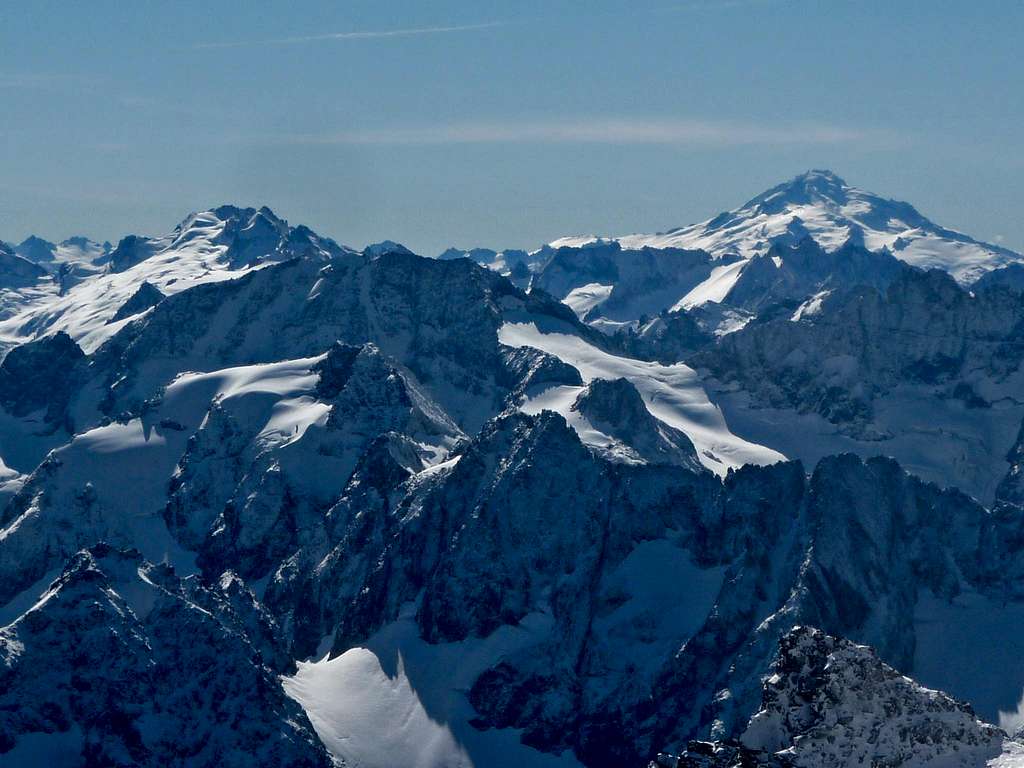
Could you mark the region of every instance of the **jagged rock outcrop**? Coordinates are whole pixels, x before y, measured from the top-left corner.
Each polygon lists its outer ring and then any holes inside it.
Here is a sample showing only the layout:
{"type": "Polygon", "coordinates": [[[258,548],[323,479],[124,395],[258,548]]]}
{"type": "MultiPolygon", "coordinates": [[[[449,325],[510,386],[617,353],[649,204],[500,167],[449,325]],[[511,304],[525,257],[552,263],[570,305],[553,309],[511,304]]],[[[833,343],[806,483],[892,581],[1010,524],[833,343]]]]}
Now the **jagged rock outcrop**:
{"type": "Polygon", "coordinates": [[[68,403],[77,383],[84,375],[85,354],[67,333],[59,332],[53,335],[16,347],[6,354],[0,366],[0,403],[7,412],[19,418],[39,410],[45,410],[45,420],[56,426],[65,420],[68,403]]]}
{"type": "Polygon", "coordinates": [[[814,313],[802,313],[797,323],[790,317],[750,325],[723,338],[718,345],[695,356],[694,363],[705,366],[723,381],[737,381],[766,403],[819,413],[837,424],[862,425],[870,423],[872,399],[898,385],[915,383],[947,389],[950,397],[963,397],[972,385],[967,373],[982,371],[999,380],[1017,371],[1023,356],[1016,340],[1024,321],[1024,306],[1008,294],[997,291],[973,297],[944,273],[905,270],[884,293],[869,287],[824,296],[814,313]],[[964,383],[964,393],[957,392],[956,384],[964,383]]]}
{"type": "Polygon", "coordinates": [[[39,737],[46,735],[52,752],[71,765],[154,766],[331,766],[331,762],[298,704],[287,697],[275,675],[277,657],[264,657],[260,640],[252,641],[245,631],[260,623],[264,637],[273,633],[250,596],[238,600],[239,587],[228,583],[226,595],[217,587],[179,580],[170,567],[146,563],[139,554],[99,544],[76,554],[38,603],[0,633],[0,761],[28,765],[39,756],[39,737]]]}
{"type": "Polygon", "coordinates": [[[111,318],[110,322],[116,322],[141,313],[158,304],[164,298],[164,294],[155,286],[147,281],[143,281],[136,292],[123,304],[111,318]]]}
{"type": "Polygon", "coordinates": [[[9,245],[0,240],[0,289],[12,289],[22,288],[36,284],[39,280],[47,275],[46,270],[32,261],[17,254],[9,245]]]}
{"type": "Polygon", "coordinates": [[[661,755],[653,765],[665,768],[767,768],[831,766],[955,766],[981,768],[1005,752],[1015,765],[1024,760],[1024,747],[1011,741],[995,726],[980,721],[970,707],[941,692],[927,689],[881,661],[871,648],[830,636],[806,625],[793,628],[779,642],[778,654],[764,683],[760,708],[751,718],[738,742],[691,742],[680,756],[661,755]]]}
{"type": "Polygon", "coordinates": [[[650,715],[655,744],[681,743],[702,731],[721,737],[735,736],[757,704],[760,692],[752,683],[764,675],[778,640],[794,626],[806,623],[875,647],[883,661],[912,674],[915,662],[915,603],[927,592],[950,600],[962,592],[976,591],[1001,597],[1019,589],[1019,576],[1005,569],[1005,557],[1015,549],[1015,531],[989,516],[984,509],[956,491],[944,491],[906,475],[892,460],[863,461],[848,455],[822,461],[811,478],[799,516],[775,538],[776,553],[767,558],[747,560],[742,572],[719,597],[715,615],[665,668],[654,697],[664,704],[650,715]]]}
{"type": "Polygon", "coordinates": [[[358,348],[337,343],[313,368],[320,375],[314,391],[325,408],[322,419],[284,445],[260,443],[254,428],[224,406],[215,405],[202,428],[193,437],[175,475],[165,516],[171,529],[187,547],[198,549],[200,565],[211,575],[232,568],[247,578],[259,578],[271,571],[321,525],[323,514],[338,497],[364,452],[377,437],[394,432],[407,440],[417,464],[442,458],[463,435],[449,417],[371,343],[358,348]]]}
{"type": "Polygon", "coordinates": [[[572,410],[580,413],[596,428],[623,444],[628,452],[634,452],[640,460],[654,463],[666,463],[685,467],[694,472],[699,472],[703,469],[692,442],[683,432],[656,419],[648,410],[635,386],[627,380],[621,378],[616,380],[594,379],[573,403],[572,410]]]}
{"type": "Polygon", "coordinates": [[[685,360],[701,349],[713,342],[714,336],[706,330],[690,312],[680,311],[664,312],[632,333],[626,333],[623,337],[624,350],[628,355],[647,360],[655,360],[664,364],[669,364],[685,360]]]}
{"type": "Polygon", "coordinates": [[[503,347],[502,352],[506,374],[501,381],[510,389],[509,402],[516,402],[532,389],[555,385],[582,386],[583,382],[578,370],[553,355],[528,347],[503,347]]]}

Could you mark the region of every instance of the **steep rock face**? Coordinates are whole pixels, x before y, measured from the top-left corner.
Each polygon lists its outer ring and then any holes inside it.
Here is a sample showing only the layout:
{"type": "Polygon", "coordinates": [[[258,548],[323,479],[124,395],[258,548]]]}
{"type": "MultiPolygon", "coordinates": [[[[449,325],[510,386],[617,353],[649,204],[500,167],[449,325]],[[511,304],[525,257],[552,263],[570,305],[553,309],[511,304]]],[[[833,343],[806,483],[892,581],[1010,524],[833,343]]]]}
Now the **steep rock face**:
{"type": "Polygon", "coordinates": [[[44,409],[46,422],[56,424],[64,419],[69,400],[77,382],[84,373],[85,355],[75,342],[65,333],[59,332],[54,335],[16,347],[7,354],[0,365],[0,402],[7,412],[17,417],[25,416],[35,411],[44,409]]]}
{"type": "MultiPolygon", "coordinates": [[[[574,570],[573,584],[593,567],[585,564],[599,557],[602,499],[591,491],[604,482],[595,461],[560,417],[550,413],[536,419],[515,413],[492,422],[450,463],[429,474],[404,481],[411,467],[392,438],[371,448],[328,518],[328,550],[300,552],[287,579],[293,581],[310,577],[295,569],[330,566],[320,577],[320,590],[327,593],[326,584],[337,584],[349,602],[335,644],[337,651],[396,617],[399,605],[424,590],[418,617],[424,636],[435,641],[487,635],[503,623],[515,622],[540,605],[556,574],[574,570]],[[560,471],[575,474],[566,481],[536,453],[565,460],[560,471]],[[552,503],[530,504],[527,500],[534,490],[552,503]]],[[[278,573],[273,589],[287,581],[278,573]]]]}
{"type": "Polygon", "coordinates": [[[110,322],[116,322],[141,313],[156,305],[164,298],[164,294],[155,286],[147,281],[143,281],[136,292],[122,305],[112,317],[110,322]]]}
{"type": "Polygon", "coordinates": [[[810,624],[876,647],[882,659],[906,672],[913,672],[915,661],[915,604],[926,592],[949,599],[969,590],[1004,596],[1017,580],[1001,563],[1013,549],[1013,530],[1005,530],[981,507],[955,491],[943,491],[904,474],[894,462],[881,459],[864,462],[850,455],[822,461],[813,474],[800,513],[788,531],[780,530],[776,541],[777,553],[766,558],[746,558],[744,572],[720,595],[715,615],[666,667],[655,697],[667,702],[652,718],[654,743],[681,743],[705,729],[718,737],[735,736],[757,704],[757,681],[764,674],[779,637],[797,624],[810,624]],[[675,709],[674,701],[686,702],[675,709]]]}
{"type": "Polygon", "coordinates": [[[952,766],[980,768],[1004,753],[1016,763],[1024,758],[1023,750],[996,727],[980,721],[970,707],[943,693],[923,687],[882,662],[872,649],[835,637],[802,625],[782,636],[771,673],[764,681],[761,706],[750,720],[738,743],[693,743],[678,757],[660,756],[656,764],[668,768],[732,768],[736,766],[798,766],[802,768],[843,765],[952,766]]]}
{"type": "MultiPolygon", "coordinates": [[[[547,413],[534,417],[513,413],[493,421],[453,459],[438,468],[418,473],[395,438],[378,441],[365,454],[337,505],[329,512],[322,540],[314,540],[281,567],[267,586],[266,601],[304,643],[333,632],[335,652],[342,652],[397,616],[402,605],[419,598],[417,620],[424,637],[437,643],[486,636],[499,627],[540,611],[554,618],[553,634],[529,652],[509,659],[479,681],[470,697],[481,713],[480,725],[527,728],[527,742],[556,750],[574,746],[573,728],[621,697],[640,697],[654,672],[648,661],[640,678],[636,666],[619,665],[616,644],[639,648],[652,661],[691,631],[711,605],[720,573],[714,568],[729,555],[701,547],[720,520],[703,506],[714,496],[715,480],[707,473],[692,474],[670,466],[612,465],[590,453],[559,415],[547,413]],[[694,592],[681,615],[660,598],[656,580],[678,566],[695,580],[694,592]],[[638,546],[651,547],[652,565],[633,553],[638,546]]],[[[714,534],[714,547],[725,547],[720,534],[714,534]]]]}
{"type": "Polygon", "coordinates": [[[802,473],[798,465],[779,464],[769,468],[750,468],[731,474],[726,486],[708,487],[696,480],[682,481],[677,473],[643,467],[622,467],[614,488],[626,498],[611,498],[606,555],[594,575],[589,595],[562,603],[576,621],[556,633],[549,645],[509,658],[480,677],[469,696],[480,714],[479,725],[523,728],[523,741],[550,750],[572,749],[585,765],[638,765],[649,749],[639,726],[658,681],[662,664],[698,636],[702,625],[713,620],[720,609],[720,592],[735,580],[745,559],[757,554],[740,554],[760,539],[752,531],[781,529],[802,491],[802,473]],[[663,603],[657,596],[662,578],[677,585],[672,599],[663,603]],[[751,505],[745,499],[763,494],[780,502],[774,507],[751,505]],[[658,487],[652,480],[661,477],[664,496],[648,496],[637,486],[658,487]],[[629,537],[629,520],[647,526],[629,537]]]}
{"type": "Polygon", "coordinates": [[[582,386],[583,382],[579,370],[550,354],[528,347],[510,347],[502,346],[501,350],[507,374],[503,383],[510,389],[509,402],[516,402],[530,391],[548,386],[566,385],[571,386],[582,386]]]}
{"type": "Polygon", "coordinates": [[[47,275],[47,271],[30,260],[19,255],[7,244],[0,241],[0,289],[15,289],[22,288],[36,284],[39,280],[47,275]]]}
{"type": "Polygon", "coordinates": [[[693,288],[708,278],[714,265],[712,258],[706,253],[698,251],[646,248],[626,251],[618,242],[598,241],[579,247],[562,247],[552,249],[543,267],[534,278],[532,284],[570,303],[568,298],[573,291],[590,285],[607,286],[610,291],[596,304],[580,314],[597,327],[604,327],[596,320],[603,319],[619,323],[638,320],[642,315],[652,316],[664,309],[673,307],[693,288]]]}
{"type": "Polygon", "coordinates": [[[844,456],[821,463],[808,483],[799,464],[743,468],[720,483],[706,476],[655,465],[610,464],[588,451],[558,416],[547,412],[534,418],[515,413],[495,421],[445,465],[423,473],[395,438],[378,441],[367,451],[322,531],[283,564],[267,586],[266,602],[308,653],[314,639],[333,633],[334,652],[344,651],[398,616],[402,606],[418,600],[417,619],[424,637],[441,643],[482,636],[537,611],[552,617],[552,634],[484,672],[469,692],[480,726],[522,728],[525,743],[546,750],[572,749],[586,765],[640,765],[653,751],[700,735],[737,736],[760,703],[760,685],[781,636],[794,626],[812,622],[877,646],[883,659],[909,672],[915,667],[915,604],[925,592],[949,599],[965,591],[1009,595],[1013,525],[1004,526],[960,493],[942,491],[904,474],[894,462],[844,456]],[[677,579],[668,602],[658,599],[658,579],[677,579]]]}
{"type": "Polygon", "coordinates": [[[853,286],[873,287],[883,292],[907,267],[886,251],[876,253],[869,251],[852,239],[833,252],[827,251],[808,236],[794,242],[776,241],[765,254],[751,258],[722,300],[727,304],[754,312],[760,312],[776,304],[797,304],[824,291],[839,290],[853,286]]]}
{"type": "Polygon", "coordinates": [[[32,234],[24,240],[13,249],[16,253],[24,258],[37,264],[53,261],[55,256],[56,245],[32,234]]]}
{"type": "Polygon", "coordinates": [[[244,627],[262,619],[235,610],[239,603],[199,585],[180,581],[169,567],[149,564],[136,553],[97,545],[74,556],[37,605],[0,631],[0,700],[0,751],[6,764],[31,765],[43,734],[57,744],[68,764],[134,766],[327,766],[331,763],[300,707],[285,695],[261,651],[245,634],[244,627]]]}
{"type": "Polygon", "coordinates": [[[1001,268],[990,271],[981,276],[971,287],[972,291],[979,292],[998,287],[1003,287],[1019,293],[1024,291],[1024,264],[1014,263],[1001,268]]]}
{"type": "Polygon", "coordinates": [[[322,524],[322,515],[337,498],[366,449],[379,436],[393,432],[404,437],[416,464],[441,459],[463,434],[448,416],[371,344],[353,348],[337,343],[314,368],[320,375],[315,391],[324,411],[318,422],[283,444],[262,442],[239,414],[215,407],[188,447],[174,479],[165,516],[170,527],[186,547],[198,549],[200,565],[211,575],[232,567],[248,578],[261,578],[295,550],[322,524]]]}
{"type": "Polygon", "coordinates": [[[635,747],[621,738],[622,727],[636,728],[632,709],[647,699],[662,660],[696,631],[711,610],[727,565],[761,538],[756,531],[779,529],[804,492],[800,465],[744,470],[730,477],[726,492],[709,473],[688,473],[670,465],[613,465],[591,454],[559,416],[548,412],[532,418],[516,412],[494,421],[447,465],[422,474],[397,458],[394,442],[370,449],[331,513],[324,539],[299,550],[270,580],[265,600],[304,643],[333,631],[335,653],[346,650],[398,615],[400,607],[420,596],[417,620],[425,638],[443,642],[486,636],[503,624],[514,623],[537,611],[552,615],[552,636],[482,675],[470,693],[481,727],[522,727],[526,742],[548,750],[577,749],[596,765],[604,764],[597,756],[636,757],[635,747]],[[682,579],[677,592],[660,586],[662,580],[682,579]],[[772,502],[750,503],[765,493],[772,502]]]}
{"type": "Polygon", "coordinates": [[[531,254],[523,250],[511,249],[496,251],[485,248],[476,248],[465,250],[450,248],[438,255],[438,259],[447,260],[467,258],[482,266],[505,276],[518,287],[525,289],[529,286],[533,275],[542,267],[547,258],[543,250],[531,254]]]}
{"type": "Polygon", "coordinates": [[[715,375],[714,385],[730,423],[744,422],[751,437],[811,463],[829,453],[852,449],[865,456],[881,453],[895,456],[912,471],[928,479],[955,485],[989,504],[1006,467],[1004,459],[1024,411],[1020,395],[1024,307],[1016,295],[1002,288],[970,294],[942,272],[905,270],[883,293],[870,287],[836,291],[816,297],[788,316],[753,322],[693,356],[688,362],[715,375]],[[804,429],[778,428],[785,415],[804,429]]]}
{"type": "Polygon", "coordinates": [[[699,350],[713,342],[714,336],[687,310],[663,312],[645,325],[638,327],[635,332],[625,334],[623,338],[624,351],[631,356],[647,360],[655,360],[666,365],[686,360],[699,350]]]}
{"type": "Polygon", "coordinates": [[[614,380],[595,379],[577,399],[571,409],[580,413],[599,430],[621,442],[636,452],[642,460],[653,463],[667,463],[685,467],[698,473],[702,468],[693,444],[683,432],[657,420],[648,410],[635,386],[625,379],[614,380]]]}
{"type": "Polygon", "coordinates": [[[116,273],[124,272],[152,256],[160,250],[162,245],[159,239],[135,235],[127,235],[119,241],[116,247],[111,251],[106,260],[109,270],[116,273]]]}
{"type": "Polygon", "coordinates": [[[443,533],[429,528],[434,518],[423,519],[418,513],[416,488],[426,479],[414,480],[410,477],[423,469],[411,440],[391,433],[377,438],[367,447],[340,496],[302,546],[278,567],[269,583],[263,599],[284,626],[298,656],[315,654],[322,638],[329,637],[335,653],[348,649],[351,643],[361,641],[387,621],[396,617],[403,604],[416,598],[429,567],[423,549],[425,540],[433,542],[443,533]]]}
{"type": "Polygon", "coordinates": [[[1022,422],[1018,437],[1008,453],[1006,459],[1010,466],[1005,477],[1001,481],[996,491],[996,507],[1009,507],[1024,508],[1024,422],[1022,422]]]}
{"type": "Polygon", "coordinates": [[[748,390],[770,401],[814,410],[837,422],[855,421],[859,412],[869,413],[871,397],[901,383],[944,384],[962,381],[965,373],[978,369],[1003,379],[1018,368],[1022,357],[1013,342],[1024,317],[1022,306],[1006,294],[973,297],[941,272],[907,272],[902,274],[884,293],[871,289],[856,289],[851,293],[826,297],[819,311],[802,315],[796,323],[789,318],[751,325],[722,339],[718,347],[695,358],[724,380],[740,380],[748,390]]]}

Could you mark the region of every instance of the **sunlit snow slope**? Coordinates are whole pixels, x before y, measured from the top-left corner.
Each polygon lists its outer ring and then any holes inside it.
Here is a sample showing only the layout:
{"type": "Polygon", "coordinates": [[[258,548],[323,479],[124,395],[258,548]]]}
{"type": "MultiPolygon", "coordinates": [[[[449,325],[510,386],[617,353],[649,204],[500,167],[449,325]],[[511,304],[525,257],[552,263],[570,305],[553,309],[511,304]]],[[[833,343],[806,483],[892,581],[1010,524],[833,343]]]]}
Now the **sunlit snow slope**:
{"type": "MultiPolygon", "coordinates": [[[[635,234],[613,238],[625,248],[636,249],[644,247],[702,249],[718,257],[734,254],[747,258],[767,252],[774,239],[798,240],[807,234],[827,250],[835,250],[852,238],[871,250],[889,249],[897,258],[918,267],[943,269],[953,274],[961,283],[970,283],[986,272],[1009,263],[1024,261],[1024,256],[998,246],[978,241],[968,236],[933,223],[908,203],[887,199],[850,185],[830,171],[813,170],[758,195],[742,206],[703,222],[655,234],[635,234]]],[[[597,238],[576,236],[553,241],[551,247],[580,246],[597,238]]]]}
{"type": "MultiPolygon", "coordinates": [[[[730,432],[721,412],[708,398],[695,371],[682,363],[669,366],[616,356],[601,350],[577,336],[561,333],[543,333],[532,323],[507,323],[499,330],[499,340],[504,344],[515,347],[533,347],[553,355],[577,369],[585,382],[598,378],[611,379],[626,378],[637,388],[649,410],[656,418],[682,431],[692,440],[704,465],[719,474],[744,464],[769,464],[786,459],[783,455],[769,448],[743,440],[730,432]]],[[[575,424],[574,414],[567,412],[574,398],[570,396],[545,399],[546,407],[567,416],[571,424],[575,424]]]]}

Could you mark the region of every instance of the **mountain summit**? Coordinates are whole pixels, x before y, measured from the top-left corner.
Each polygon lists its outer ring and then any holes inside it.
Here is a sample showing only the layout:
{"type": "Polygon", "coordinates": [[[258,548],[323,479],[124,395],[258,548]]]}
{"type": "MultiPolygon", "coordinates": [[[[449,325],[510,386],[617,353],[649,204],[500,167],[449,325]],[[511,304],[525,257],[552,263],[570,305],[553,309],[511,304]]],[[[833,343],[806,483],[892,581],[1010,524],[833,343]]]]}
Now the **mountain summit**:
{"type": "MultiPolygon", "coordinates": [[[[747,259],[764,254],[777,242],[793,245],[808,235],[827,251],[834,251],[850,240],[872,251],[887,249],[901,261],[923,268],[939,268],[951,273],[962,284],[972,283],[984,273],[1010,263],[1024,261],[1024,256],[1004,248],[976,240],[962,233],[935,224],[908,203],[889,199],[851,185],[830,170],[810,170],[756,196],[740,207],[703,222],[655,234],[636,234],[612,238],[627,250],[645,247],[699,249],[718,257],[739,256],[747,259]]],[[[570,237],[551,242],[552,247],[577,246],[594,241],[594,237],[570,237]]]]}

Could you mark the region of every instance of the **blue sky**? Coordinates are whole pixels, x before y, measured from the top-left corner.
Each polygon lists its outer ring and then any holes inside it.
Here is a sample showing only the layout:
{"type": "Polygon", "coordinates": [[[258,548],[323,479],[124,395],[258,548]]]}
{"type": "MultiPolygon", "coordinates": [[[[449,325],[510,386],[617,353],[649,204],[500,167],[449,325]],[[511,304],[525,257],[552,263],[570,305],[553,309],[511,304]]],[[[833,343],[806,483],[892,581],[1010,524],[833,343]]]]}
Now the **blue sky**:
{"type": "Polygon", "coordinates": [[[0,238],[16,242],[33,231],[54,240],[78,233],[101,239],[166,232],[190,211],[226,202],[270,206],[281,215],[355,246],[390,237],[428,255],[455,246],[532,247],[563,234],[662,230],[712,216],[809,167],[829,167],[857,186],[911,202],[939,223],[1024,251],[1024,2],[725,0],[718,2],[460,2],[357,2],[339,3],[91,2],[11,2],[0,7],[0,238]]]}

